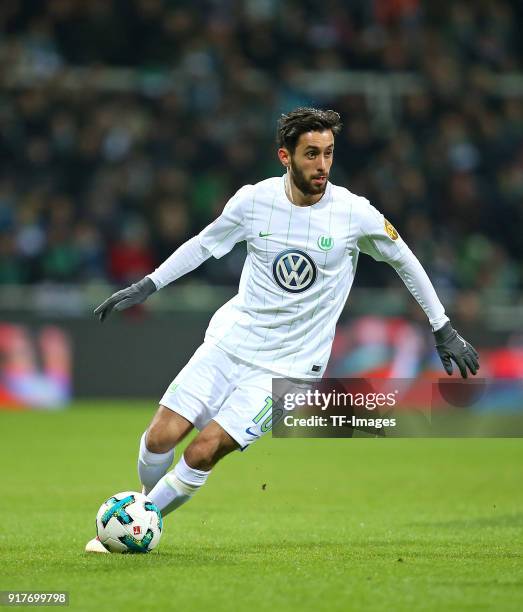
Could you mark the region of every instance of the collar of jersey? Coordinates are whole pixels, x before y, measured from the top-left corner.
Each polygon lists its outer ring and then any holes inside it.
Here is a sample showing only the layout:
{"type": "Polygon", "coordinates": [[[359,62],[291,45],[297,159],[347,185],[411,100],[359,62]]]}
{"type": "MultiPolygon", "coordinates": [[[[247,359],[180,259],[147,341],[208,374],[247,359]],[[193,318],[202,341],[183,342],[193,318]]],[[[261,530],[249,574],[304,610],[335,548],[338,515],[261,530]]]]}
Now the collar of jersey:
{"type": "Polygon", "coordinates": [[[285,190],[285,173],[281,178],[281,188],[285,201],[296,209],[301,210],[308,210],[312,208],[317,209],[323,208],[329,200],[331,185],[330,181],[327,181],[327,186],[321,198],[315,203],[308,206],[299,206],[293,203],[288,197],[285,190]]]}

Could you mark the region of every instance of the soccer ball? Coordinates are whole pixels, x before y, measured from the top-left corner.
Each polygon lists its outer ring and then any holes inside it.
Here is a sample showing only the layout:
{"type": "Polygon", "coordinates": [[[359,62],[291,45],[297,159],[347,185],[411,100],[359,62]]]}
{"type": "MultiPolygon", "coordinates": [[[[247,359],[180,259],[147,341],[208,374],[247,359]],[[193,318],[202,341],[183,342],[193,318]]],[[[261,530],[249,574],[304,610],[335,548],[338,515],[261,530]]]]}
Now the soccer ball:
{"type": "Polygon", "coordinates": [[[129,491],[115,494],[102,504],[97,514],[96,521],[97,535],[102,544],[111,552],[128,553],[147,553],[157,546],[161,536],[163,524],[161,514],[158,508],[151,500],[141,493],[129,491]]]}

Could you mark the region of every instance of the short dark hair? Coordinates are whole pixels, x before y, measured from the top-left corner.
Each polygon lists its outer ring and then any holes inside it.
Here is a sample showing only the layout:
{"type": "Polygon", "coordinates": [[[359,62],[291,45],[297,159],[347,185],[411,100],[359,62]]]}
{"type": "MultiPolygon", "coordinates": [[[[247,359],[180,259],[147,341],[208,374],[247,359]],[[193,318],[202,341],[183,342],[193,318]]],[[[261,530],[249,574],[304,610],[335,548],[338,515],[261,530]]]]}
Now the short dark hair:
{"type": "Polygon", "coordinates": [[[306,107],[300,107],[286,114],[282,114],[278,121],[277,136],[277,146],[286,148],[292,153],[294,152],[299,138],[303,133],[311,131],[318,131],[331,130],[334,135],[338,134],[342,126],[339,113],[333,110],[324,110],[306,107]]]}

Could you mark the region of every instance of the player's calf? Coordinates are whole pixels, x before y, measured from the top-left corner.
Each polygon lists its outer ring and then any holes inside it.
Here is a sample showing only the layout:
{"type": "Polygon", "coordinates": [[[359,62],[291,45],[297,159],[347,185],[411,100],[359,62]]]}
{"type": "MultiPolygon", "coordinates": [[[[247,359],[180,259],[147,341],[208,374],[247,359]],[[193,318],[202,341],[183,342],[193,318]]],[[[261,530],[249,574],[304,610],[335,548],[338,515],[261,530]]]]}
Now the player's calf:
{"type": "Polygon", "coordinates": [[[238,443],[219,425],[212,420],[191,443],[185,451],[184,455],[187,462],[196,469],[210,471],[218,461],[226,455],[239,447],[238,443]]]}
{"type": "Polygon", "coordinates": [[[164,476],[171,465],[174,457],[174,446],[189,433],[193,425],[183,417],[164,406],[160,406],[147,431],[141,437],[138,461],[138,471],[140,480],[143,486],[143,493],[147,495],[160,479],[164,476]]]}
{"type": "Polygon", "coordinates": [[[206,481],[213,466],[224,456],[239,446],[216,422],[212,422],[193,440],[174,468],[163,477],[150,492],[148,496],[160,510],[163,516],[171,512],[190,500],[206,481]]]}

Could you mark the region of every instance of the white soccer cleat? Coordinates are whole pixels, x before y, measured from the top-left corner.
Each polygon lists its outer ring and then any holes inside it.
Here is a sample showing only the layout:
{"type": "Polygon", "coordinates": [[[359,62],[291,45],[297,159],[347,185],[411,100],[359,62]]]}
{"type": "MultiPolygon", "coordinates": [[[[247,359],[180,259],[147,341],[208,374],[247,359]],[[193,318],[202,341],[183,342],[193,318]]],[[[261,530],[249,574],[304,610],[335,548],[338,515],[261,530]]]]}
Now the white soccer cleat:
{"type": "Polygon", "coordinates": [[[106,553],[110,554],[110,551],[108,551],[96,536],[87,543],[85,548],[85,552],[92,553],[106,553]]]}

